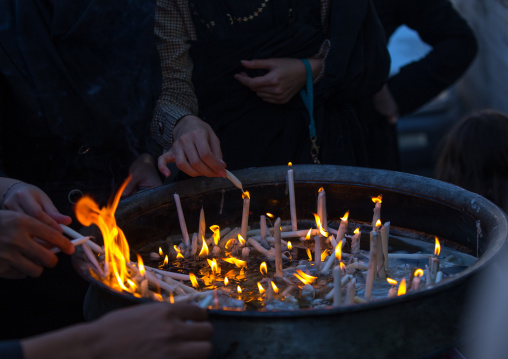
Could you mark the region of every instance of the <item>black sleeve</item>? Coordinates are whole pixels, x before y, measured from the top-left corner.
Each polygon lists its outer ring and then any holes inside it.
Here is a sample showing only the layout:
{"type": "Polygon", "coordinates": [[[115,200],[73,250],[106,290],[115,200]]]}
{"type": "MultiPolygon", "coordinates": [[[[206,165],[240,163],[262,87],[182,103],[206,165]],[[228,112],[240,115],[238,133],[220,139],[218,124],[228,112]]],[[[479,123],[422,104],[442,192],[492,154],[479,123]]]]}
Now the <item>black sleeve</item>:
{"type": "Polygon", "coordinates": [[[11,341],[4,341],[0,342],[0,358],[17,359],[23,359],[23,355],[21,345],[19,341],[13,340],[9,340],[11,341]]]}
{"type": "Polygon", "coordinates": [[[448,0],[406,0],[397,2],[396,16],[399,22],[416,31],[424,42],[432,46],[432,50],[422,59],[402,67],[398,74],[389,79],[388,86],[394,97],[399,107],[399,113],[403,115],[414,111],[433,98],[452,84],[464,73],[473,60],[477,52],[477,45],[475,37],[471,29],[466,22],[457,12],[448,0]]]}
{"type": "Polygon", "coordinates": [[[7,92],[6,88],[5,79],[0,75],[0,177],[7,177],[7,174],[5,172],[3,160],[3,154],[2,143],[1,138],[2,140],[4,122],[6,109],[6,104],[7,92]]]}

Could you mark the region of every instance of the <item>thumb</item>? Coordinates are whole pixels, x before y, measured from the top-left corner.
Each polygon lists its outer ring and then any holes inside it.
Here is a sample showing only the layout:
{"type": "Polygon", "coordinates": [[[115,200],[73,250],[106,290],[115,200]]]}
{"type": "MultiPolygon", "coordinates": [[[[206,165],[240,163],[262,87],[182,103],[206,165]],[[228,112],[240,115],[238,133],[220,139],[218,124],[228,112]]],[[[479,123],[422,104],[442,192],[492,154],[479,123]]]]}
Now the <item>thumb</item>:
{"type": "Polygon", "coordinates": [[[241,63],[243,66],[249,69],[270,69],[273,65],[272,61],[269,59],[257,59],[255,60],[242,60],[241,63]]]}

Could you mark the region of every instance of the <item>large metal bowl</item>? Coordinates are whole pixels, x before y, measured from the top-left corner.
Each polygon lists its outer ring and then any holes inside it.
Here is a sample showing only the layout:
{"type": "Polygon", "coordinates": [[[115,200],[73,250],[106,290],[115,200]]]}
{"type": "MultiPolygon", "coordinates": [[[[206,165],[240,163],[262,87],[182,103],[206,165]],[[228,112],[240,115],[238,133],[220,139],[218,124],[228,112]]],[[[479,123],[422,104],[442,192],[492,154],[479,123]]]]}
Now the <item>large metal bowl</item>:
{"type": "MultiPolygon", "coordinates": [[[[420,358],[440,353],[460,343],[463,339],[461,326],[466,304],[474,279],[480,275],[505,243],[508,233],[508,224],[504,212],[485,198],[452,185],[427,178],[396,172],[351,167],[320,165],[293,166],[298,218],[310,220],[315,209],[318,188],[323,186],[327,194],[328,218],[337,220],[349,209],[351,219],[371,223],[373,204],[369,197],[383,194],[382,219],[391,221],[391,228],[400,234],[424,240],[436,235],[442,239],[442,244],[479,257],[476,263],[465,270],[429,289],[409,293],[403,296],[360,305],[327,309],[280,312],[238,312],[210,310],[210,319],[214,325],[213,358],[257,358],[280,357],[297,359],[338,357],[357,358],[420,358]]],[[[185,213],[189,231],[197,231],[199,212],[203,205],[208,223],[224,226],[240,224],[242,202],[240,191],[225,179],[198,178],[161,187],[140,193],[121,202],[117,212],[118,225],[123,229],[133,250],[141,248],[151,241],[162,240],[169,234],[176,234],[180,231],[173,196],[178,192],[185,213]]],[[[269,211],[284,219],[289,219],[289,201],[286,192],[287,167],[269,167],[242,170],[235,173],[250,193],[252,218],[269,211]]],[[[86,316],[91,319],[115,308],[141,302],[133,296],[115,292],[89,276],[85,257],[78,252],[74,259],[77,270],[92,283],[85,306],[86,316]]]]}

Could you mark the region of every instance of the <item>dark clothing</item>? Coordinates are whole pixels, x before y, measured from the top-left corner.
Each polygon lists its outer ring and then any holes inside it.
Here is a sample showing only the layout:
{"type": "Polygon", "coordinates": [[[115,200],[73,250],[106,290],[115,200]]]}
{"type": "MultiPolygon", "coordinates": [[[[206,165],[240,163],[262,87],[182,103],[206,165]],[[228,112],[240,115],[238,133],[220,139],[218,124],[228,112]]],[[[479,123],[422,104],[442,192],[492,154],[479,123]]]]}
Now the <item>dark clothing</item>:
{"type": "Polygon", "coordinates": [[[23,358],[23,354],[21,346],[21,343],[18,341],[13,341],[8,341],[0,342],[0,358],[9,359],[21,359],[23,358]]]}
{"type": "MultiPolygon", "coordinates": [[[[147,152],[147,128],[160,87],[160,67],[153,34],[155,1],[101,0],[5,0],[0,3],[0,139],[2,167],[1,174],[36,185],[48,194],[62,213],[71,214],[72,206],[68,199],[69,191],[75,189],[88,193],[103,205],[127,176],[129,165],[139,152],[147,152]]],[[[69,256],[60,254],[57,268],[45,270],[40,279],[0,280],[0,338],[18,338],[57,328],[82,320],[82,301],[88,284],[73,271],[69,256]]]]}
{"type": "Polygon", "coordinates": [[[310,152],[309,115],[299,95],[294,96],[289,103],[282,105],[270,104],[257,97],[255,93],[234,79],[234,74],[244,71],[253,76],[263,75],[266,71],[248,71],[241,65],[240,60],[279,58],[309,58],[317,54],[325,39],[330,39],[331,47],[326,64],[324,79],[315,86],[314,112],[321,163],[359,165],[366,165],[365,148],[362,138],[362,129],[354,111],[350,105],[351,99],[372,94],[379,89],[386,79],[389,62],[380,26],[376,19],[369,0],[357,1],[352,7],[345,1],[332,1],[330,13],[329,32],[325,32],[321,19],[321,0],[298,1],[286,0],[266,2],[262,14],[243,21],[237,21],[235,17],[229,18],[225,14],[249,14],[258,2],[225,0],[220,2],[211,2],[207,0],[192,0],[190,6],[198,40],[193,42],[190,51],[194,65],[193,81],[200,108],[199,116],[210,124],[219,138],[225,161],[230,169],[299,163],[312,163],[310,152]]]}
{"type": "MultiPolygon", "coordinates": [[[[433,48],[422,60],[411,63],[401,68],[399,73],[390,78],[387,83],[388,87],[398,106],[400,115],[405,115],[414,111],[432,99],[455,82],[464,73],[475,57],[477,50],[477,46],[474,34],[466,22],[457,12],[448,0],[373,0],[377,12],[388,40],[399,26],[404,25],[418,32],[421,39],[433,48]]],[[[398,156],[396,127],[386,123],[386,118],[377,113],[371,102],[358,105],[362,112],[361,116],[368,121],[368,134],[370,166],[389,169],[398,169],[398,156]]]]}

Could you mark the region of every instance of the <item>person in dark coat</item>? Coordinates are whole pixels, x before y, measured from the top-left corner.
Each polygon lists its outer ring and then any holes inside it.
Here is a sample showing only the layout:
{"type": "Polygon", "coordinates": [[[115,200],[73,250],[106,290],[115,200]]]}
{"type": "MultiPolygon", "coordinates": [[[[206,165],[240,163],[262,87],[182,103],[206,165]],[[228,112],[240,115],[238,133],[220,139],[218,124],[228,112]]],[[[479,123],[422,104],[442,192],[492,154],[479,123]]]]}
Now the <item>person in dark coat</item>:
{"type": "MultiPolygon", "coordinates": [[[[158,148],[149,139],[147,126],[160,90],[160,66],[153,34],[155,1],[37,0],[8,0],[0,2],[0,176],[19,179],[1,193],[0,204],[5,208],[27,213],[33,208],[50,222],[69,224],[73,203],[84,194],[89,194],[103,206],[131,171],[133,177],[130,187],[124,194],[159,185],[161,181],[154,166],[158,148]],[[48,195],[53,209],[39,198],[29,198],[30,185],[35,185],[48,195]]],[[[61,327],[82,320],[82,301],[88,284],[72,269],[69,256],[60,254],[57,268],[45,271],[40,279],[1,280],[0,311],[0,338],[18,338],[61,327]]]]}
{"type": "Polygon", "coordinates": [[[402,24],[416,31],[422,40],[433,48],[426,56],[401,68],[400,72],[390,78],[384,87],[369,100],[356,106],[362,119],[366,124],[368,149],[369,167],[399,170],[396,124],[398,117],[410,114],[432,99],[459,79],[473,61],[477,52],[477,44],[474,34],[469,26],[448,0],[373,0],[377,13],[382,24],[387,41],[402,24]]]}

